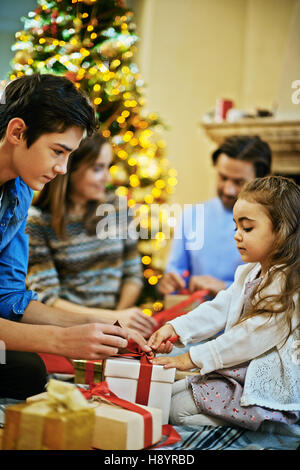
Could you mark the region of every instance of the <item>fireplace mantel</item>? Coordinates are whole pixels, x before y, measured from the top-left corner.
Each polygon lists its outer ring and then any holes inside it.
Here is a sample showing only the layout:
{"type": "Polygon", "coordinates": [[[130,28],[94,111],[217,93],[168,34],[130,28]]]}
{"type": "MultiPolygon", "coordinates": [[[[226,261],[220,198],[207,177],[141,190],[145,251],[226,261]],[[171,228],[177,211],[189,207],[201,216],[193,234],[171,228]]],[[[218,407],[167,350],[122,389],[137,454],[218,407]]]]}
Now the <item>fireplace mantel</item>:
{"type": "Polygon", "coordinates": [[[287,175],[300,175],[300,114],[299,119],[287,120],[280,120],[273,118],[254,118],[242,119],[236,122],[230,122],[226,121],[219,123],[214,122],[208,123],[202,122],[201,125],[210,139],[219,146],[225,138],[234,135],[258,135],[270,145],[273,157],[272,166],[272,172],[276,174],[287,175]]]}

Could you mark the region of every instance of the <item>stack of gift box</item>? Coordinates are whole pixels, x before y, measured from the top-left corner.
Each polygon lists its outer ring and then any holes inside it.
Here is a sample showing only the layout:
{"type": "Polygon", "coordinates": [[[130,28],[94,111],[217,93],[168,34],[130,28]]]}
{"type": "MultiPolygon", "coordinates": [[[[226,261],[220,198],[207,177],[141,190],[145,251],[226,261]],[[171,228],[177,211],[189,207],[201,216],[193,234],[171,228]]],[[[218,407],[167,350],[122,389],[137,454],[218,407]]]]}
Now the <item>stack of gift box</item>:
{"type": "Polygon", "coordinates": [[[6,407],[3,441],[3,449],[34,449],[80,450],[93,448],[107,450],[136,450],[150,447],[162,440],[163,425],[168,423],[171,397],[172,384],[175,379],[175,369],[165,369],[161,365],[152,365],[145,356],[141,358],[129,357],[114,357],[101,361],[74,361],[76,385],[51,379],[46,392],[30,398],[24,403],[6,407]]]}

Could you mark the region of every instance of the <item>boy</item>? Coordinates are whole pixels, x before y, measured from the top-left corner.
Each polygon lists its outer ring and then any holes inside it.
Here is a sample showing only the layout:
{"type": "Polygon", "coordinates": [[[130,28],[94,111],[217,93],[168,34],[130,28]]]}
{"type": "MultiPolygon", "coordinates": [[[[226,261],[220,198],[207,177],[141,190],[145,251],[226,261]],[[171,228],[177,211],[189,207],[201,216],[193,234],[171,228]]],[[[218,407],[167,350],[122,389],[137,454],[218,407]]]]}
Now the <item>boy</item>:
{"type": "Polygon", "coordinates": [[[101,319],[96,315],[79,314],[73,313],[69,317],[65,312],[47,306],[37,301],[37,296],[34,292],[26,290],[25,283],[28,259],[28,241],[24,232],[28,209],[31,203],[34,190],[40,190],[55,176],[66,172],[69,155],[78,147],[84,134],[91,135],[96,127],[94,111],[84,96],[76,90],[72,82],[63,77],[35,74],[31,76],[24,76],[9,83],[6,88],[0,104],[0,301],[0,348],[4,343],[6,350],[6,364],[0,364],[0,397],[14,398],[22,400],[29,396],[43,391],[46,380],[46,373],[44,364],[35,352],[46,352],[74,358],[99,359],[116,353],[118,349],[126,347],[129,334],[146,350],[150,350],[143,338],[133,331],[112,325],[100,323],[101,319]]]}

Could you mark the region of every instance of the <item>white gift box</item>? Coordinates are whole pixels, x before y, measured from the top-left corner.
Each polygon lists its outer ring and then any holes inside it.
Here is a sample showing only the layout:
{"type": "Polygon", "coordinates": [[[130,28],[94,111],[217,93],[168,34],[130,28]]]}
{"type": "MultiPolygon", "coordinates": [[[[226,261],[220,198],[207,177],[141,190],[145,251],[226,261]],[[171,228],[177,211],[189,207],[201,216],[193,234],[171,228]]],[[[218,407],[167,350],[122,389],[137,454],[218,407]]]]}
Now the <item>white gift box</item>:
{"type": "MultiPolygon", "coordinates": [[[[107,382],[109,389],[119,397],[136,404],[136,399],[137,387],[140,369],[140,360],[129,358],[109,358],[103,361],[103,379],[107,382]]],[[[153,365],[152,370],[151,381],[148,402],[146,405],[154,408],[158,408],[162,410],[162,424],[168,424],[171,400],[172,386],[175,379],[176,368],[166,369],[160,365],[153,365]]]]}

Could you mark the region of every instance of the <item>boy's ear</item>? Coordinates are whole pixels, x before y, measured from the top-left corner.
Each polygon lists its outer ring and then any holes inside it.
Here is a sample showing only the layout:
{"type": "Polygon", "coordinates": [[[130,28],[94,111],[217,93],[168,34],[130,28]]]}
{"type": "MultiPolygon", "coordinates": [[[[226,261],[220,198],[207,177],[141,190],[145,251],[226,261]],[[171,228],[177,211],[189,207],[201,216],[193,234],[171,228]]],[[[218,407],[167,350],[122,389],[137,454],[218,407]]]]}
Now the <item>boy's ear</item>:
{"type": "Polygon", "coordinates": [[[26,125],[23,119],[17,117],[10,120],[7,127],[6,134],[7,140],[12,144],[17,145],[22,142],[23,138],[24,140],[23,134],[26,129],[26,125]]]}

